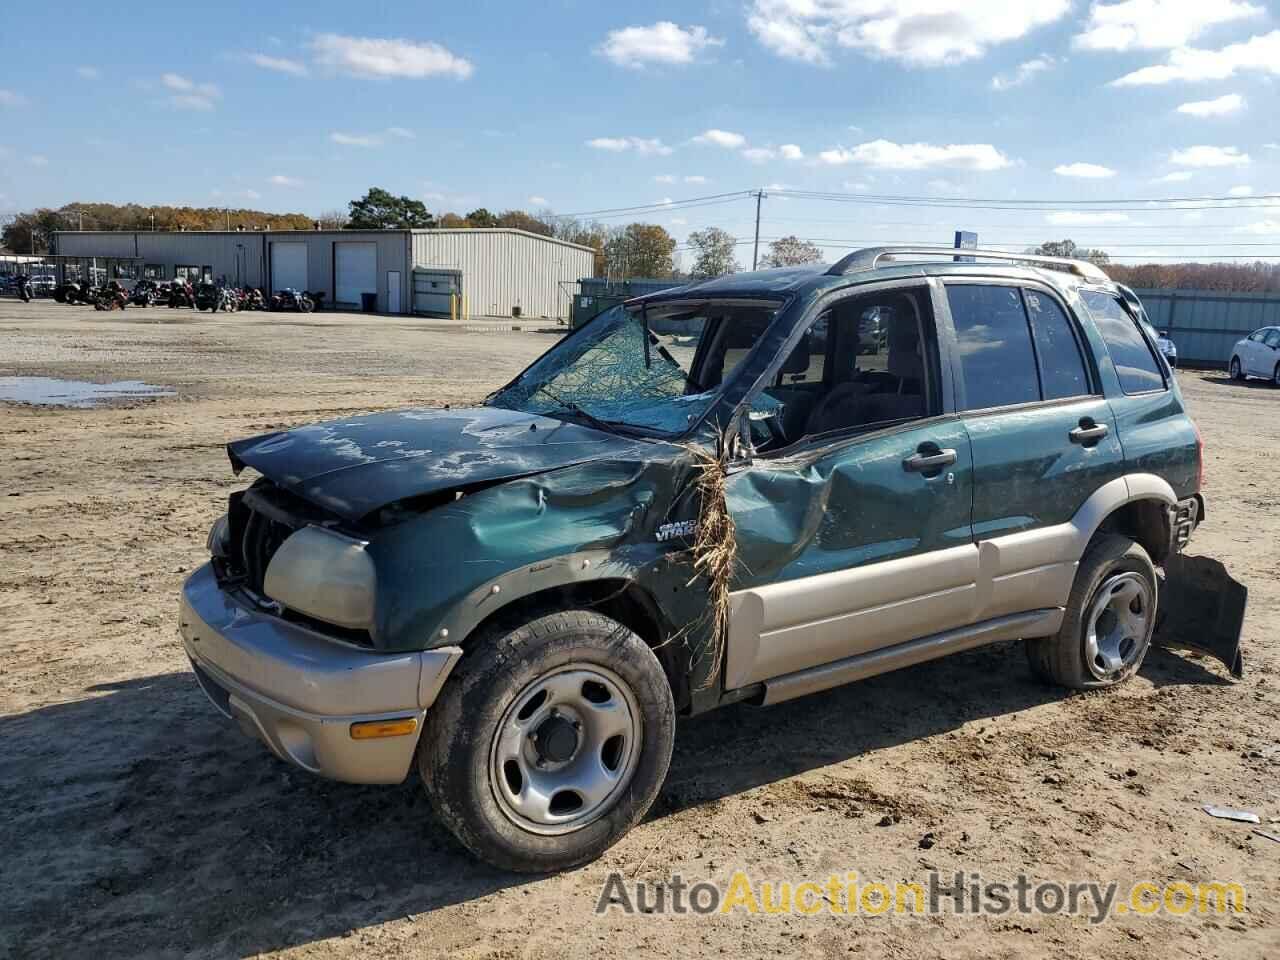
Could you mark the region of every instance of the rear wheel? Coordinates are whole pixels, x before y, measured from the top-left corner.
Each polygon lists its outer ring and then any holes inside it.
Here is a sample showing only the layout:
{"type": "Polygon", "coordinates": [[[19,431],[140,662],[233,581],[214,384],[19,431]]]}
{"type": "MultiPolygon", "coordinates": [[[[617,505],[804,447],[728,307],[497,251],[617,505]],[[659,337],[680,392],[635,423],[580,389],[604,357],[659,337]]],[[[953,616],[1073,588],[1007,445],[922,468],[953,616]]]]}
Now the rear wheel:
{"type": "Polygon", "coordinates": [[[1273,385],[1275,386],[1280,387],[1280,363],[1278,363],[1273,374],[1273,385]]]}
{"type": "Polygon", "coordinates": [[[1232,380],[1244,380],[1240,362],[1238,357],[1233,356],[1230,362],[1229,369],[1229,375],[1232,380]]]}
{"type": "Polygon", "coordinates": [[[1058,635],[1026,641],[1028,658],[1034,672],[1048,682],[1077,689],[1095,689],[1119,684],[1137,672],[1149,648],[1156,615],[1157,583],[1154,565],[1144,548],[1126,536],[1103,533],[1094,539],[1081,561],[1058,635]]]}
{"type": "Polygon", "coordinates": [[[500,868],[526,872],[556,872],[596,858],[636,824],[653,802],[667,772],[674,739],[674,706],[669,684],[654,654],[634,631],[594,611],[575,610],[542,616],[509,631],[496,630],[476,640],[429,711],[418,754],[419,771],[441,819],[473,854],[500,868]]]}

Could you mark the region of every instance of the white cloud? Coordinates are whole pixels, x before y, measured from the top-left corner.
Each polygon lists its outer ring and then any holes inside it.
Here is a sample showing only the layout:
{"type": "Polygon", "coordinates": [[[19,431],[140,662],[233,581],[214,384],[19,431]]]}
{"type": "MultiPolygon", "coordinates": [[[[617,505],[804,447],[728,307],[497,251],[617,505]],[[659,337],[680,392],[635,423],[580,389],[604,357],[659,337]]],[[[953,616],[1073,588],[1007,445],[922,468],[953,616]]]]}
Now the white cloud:
{"type": "Polygon", "coordinates": [[[297,178],[280,174],[270,176],[269,181],[272,185],[288,187],[302,187],[303,181],[297,178]]]}
{"type": "Polygon", "coordinates": [[[675,201],[669,197],[665,197],[655,202],[656,205],[672,205],[675,201]]]}
{"type": "Polygon", "coordinates": [[[1117,174],[1115,170],[1101,165],[1084,162],[1075,162],[1075,163],[1060,165],[1054,168],[1054,174],[1065,177],[1087,179],[1103,179],[1113,177],[1117,174]]]}
{"type": "Polygon", "coordinates": [[[538,195],[532,195],[527,198],[528,203],[534,206],[545,207],[549,205],[548,199],[538,195]]]}
{"type": "Polygon", "coordinates": [[[1251,197],[1254,191],[1252,187],[1247,185],[1241,185],[1230,188],[1228,192],[1229,196],[1236,197],[1251,197]]]}
{"type": "Polygon", "coordinates": [[[1063,211],[1048,213],[1045,217],[1045,222],[1051,225],[1074,226],[1085,226],[1130,223],[1130,218],[1128,214],[1115,212],[1097,212],[1063,211]]]}
{"type": "Polygon", "coordinates": [[[76,72],[81,78],[89,80],[97,80],[100,76],[100,71],[95,67],[88,65],[81,65],[76,68],[76,72]]]}
{"type": "Polygon", "coordinates": [[[1280,150],[1280,143],[1266,143],[1263,148],[1270,150],[1280,150]]]}
{"type": "Polygon", "coordinates": [[[667,174],[663,175],[657,175],[653,177],[653,180],[658,183],[665,184],[673,184],[677,182],[677,177],[674,175],[667,174]]]}
{"type": "Polygon", "coordinates": [[[948,180],[939,178],[928,181],[927,186],[933,191],[938,194],[958,195],[963,193],[963,189],[960,185],[948,180]]]}
{"type": "Polygon", "coordinates": [[[762,188],[767,192],[769,191],[778,192],[785,192],[797,189],[792,185],[784,183],[771,183],[766,185],[762,188]]]}
{"type": "Polygon", "coordinates": [[[632,136],[625,137],[600,137],[586,141],[587,145],[594,149],[618,153],[633,150],[640,155],[645,156],[653,155],[662,156],[669,156],[674,149],[666,145],[658,138],[649,139],[632,136]]]}
{"type": "Polygon", "coordinates": [[[49,161],[47,157],[43,155],[37,154],[28,157],[28,163],[33,166],[40,167],[44,167],[48,165],[49,161]]]}
{"type": "Polygon", "coordinates": [[[1264,220],[1241,226],[1236,228],[1236,232],[1249,234],[1270,236],[1275,235],[1280,236],[1280,220],[1264,220]]]}
{"type": "Polygon", "coordinates": [[[804,157],[804,151],[796,144],[783,144],[779,149],[780,154],[784,159],[791,160],[802,160],[804,157]]]}
{"type": "Polygon", "coordinates": [[[738,133],[712,128],[693,138],[695,143],[715,145],[729,149],[737,149],[746,145],[746,137],[738,133]]]}
{"type": "Polygon", "coordinates": [[[1237,113],[1244,109],[1246,103],[1240,94],[1228,94],[1215,99],[1183,103],[1177,108],[1177,112],[1197,117],[1208,117],[1226,115],[1237,113]]]}
{"type": "Polygon", "coordinates": [[[1172,183],[1190,181],[1194,176],[1193,171],[1175,171],[1155,179],[1151,182],[1158,183],[1172,183]]]}
{"type": "Polygon", "coordinates": [[[990,47],[1023,37],[1035,29],[1061,19],[1070,10],[1070,0],[753,0],[748,12],[748,27],[761,43],[779,56],[816,64],[829,64],[833,52],[840,47],[917,66],[936,66],[982,57],[990,47]]]}
{"type": "Polygon", "coordinates": [[[381,138],[375,135],[351,134],[340,132],[332,132],[329,139],[336,144],[347,146],[374,147],[381,145],[381,138]]]}
{"type": "Polygon", "coordinates": [[[1083,32],[1074,38],[1074,45],[1085,50],[1125,51],[1135,49],[1167,49],[1183,47],[1209,27],[1262,14],[1264,8],[1239,0],[1119,0],[1119,2],[1094,2],[1083,32]]]}
{"type": "Polygon", "coordinates": [[[880,139],[848,149],[841,147],[822,151],[818,158],[821,163],[829,165],[859,164],[877,168],[904,170],[919,170],[943,167],[950,167],[982,171],[999,170],[1013,165],[1009,158],[990,144],[955,144],[942,146],[925,143],[900,144],[880,139]]]}
{"type": "Polygon", "coordinates": [[[249,60],[256,65],[265,69],[297,76],[307,76],[309,71],[306,65],[299,61],[287,58],[272,56],[260,53],[249,54],[249,60]]]}
{"type": "Polygon", "coordinates": [[[685,183],[693,185],[703,185],[708,183],[709,181],[707,177],[700,175],[688,175],[683,178],[685,183]]]}
{"type": "Polygon", "coordinates": [[[16,107],[25,105],[28,101],[26,97],[12,90],[8,89],[0,88],[0,107],[16,107]]]}
{"type": "Polygon", "coordinates": [[[671,217],[668,222],[671,226],[682,226],[688,223],[687,219],[680,217],[671,217]]]}
{"type": "Polygon", "coordinates": [[[261,198],[261,194],[253,189],[245,189],[243,192],[243,196],[247,199],[256,200],[261,198]]]}
{"type": "Polygon", "coordinates": [[[622,67],[641,68],[647,63],[670,64],[690,64],[707,48],[724,45],[724,40],[709,35],[706,27],[694,25],[684,29],[671,21],[660,21],[650,26],[631,26],[610,32],[597,52],[622,67]]]}
{"type": "Polygon", "coordinates": [[[164,87],[173,92],[168,97],[169,104],[180,109],[210,111],[214,109],[217,101],[221,98],[221,91],[216,84],[206,82],[198,83],[177,73],[169,72],[162,75],[161,82],[164,87]]]}
{"type": "Polygon", "coordinates": [[[1023,85],[1035,76],[1052,68],[1057,62],[1052,56],[1042,55],[1019,65],[1011,73],[999,74],[992,78],[991,86],[994,91],[1002,92],[1023,85]]]}
{"type": "Polygon", "coordinates": [[[1170,156],[1170,162],[1176,166],[1193,167],[1226,167],[1247,165],[1250,161],[1250,157],[1235,147],[1223,147],[1199,145],[1180,150],[1174,150],[1170,156]]]}
{"type": "Polygon", "coordinates": [[[845,181],[842,186],[846,190],[858,192],[866,192],[870,190],[871,185],[865,181],[845,181]]]}
{"type": "Polygon", "coordinates": [[[473,67],[470,61],[456,55],[441,45],[431,42],[417,42],[404,39],[392,39],[353,37],[325,32],[314,38],[309,44],[319,64],[353,76],[388,78],[392,77],[417,79],[443,75],[464,79],[472,75],[473,67]]]}
{"type": "Polygon", "coordinates": [[[776,158],[776,154],[773,149],[765,147],[750,147],[742,150],[742,156],[749,161],[753,163],[764,163],[776,158]]]}
{"type": "Polygon", "coordinates": [[[1209,50],[1186,47],[1172,50],[1165,64],[1148,66],[1120,77],[1111,83],[1116,86],[1160,85],[1178,81],[1224,80],[1244,71],[1258,71],[1280,76],[1280,29],[1267,34],[1253,37],[1248,41],[1232,44],[1217,50],[1209,50]]]}
{"type": "Polygon", "coordinates": [[[412,130],[398,126],[392,126],[387,129],[387,134],[391,136],[403,139],[415,139],[416,135],[412,130]]]}

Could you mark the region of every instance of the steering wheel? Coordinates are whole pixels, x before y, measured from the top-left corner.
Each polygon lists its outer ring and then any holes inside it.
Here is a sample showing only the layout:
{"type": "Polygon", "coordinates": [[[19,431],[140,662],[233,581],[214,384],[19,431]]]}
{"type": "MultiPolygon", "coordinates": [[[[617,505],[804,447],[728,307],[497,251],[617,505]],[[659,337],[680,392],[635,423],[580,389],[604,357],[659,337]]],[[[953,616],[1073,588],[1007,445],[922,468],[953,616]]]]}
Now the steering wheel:
{"type": "Polygon", "coordinates": [[[765,410],[753,410],[748,412],[752,443],[758,448],[786,446],[787,440],[782,420],[785,404],[780,401],[773,400],[774,405],[765,410]]]}

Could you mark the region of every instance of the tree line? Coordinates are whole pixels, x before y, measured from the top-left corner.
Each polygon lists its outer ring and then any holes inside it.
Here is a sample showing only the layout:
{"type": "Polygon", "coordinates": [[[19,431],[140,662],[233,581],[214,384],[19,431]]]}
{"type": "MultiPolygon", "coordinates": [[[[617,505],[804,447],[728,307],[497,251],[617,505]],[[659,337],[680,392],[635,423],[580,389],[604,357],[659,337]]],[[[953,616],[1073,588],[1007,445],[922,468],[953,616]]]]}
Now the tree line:
{"type": "MultiPolygon", "coordinates": [[[[246,208],[204,207],[76,202],[57,208],[41,208],[14,215],[0,233],[0,247],[15,253],[48,253],[54,231],[80,229],[134,231],[260,230],[308,230],[318,225],[330,229],[464,229],[513,228],[586,246],[595,250],[595,274],[599,277],[705,279],[743,270],[740,252],[748,247],[751,238],[738,238],[717,226],[691,232],[687,238],[688,270],[681,270],[676,239],[660,224],[638,222],[618,225],[514,208],[495,212],[481,206],[464,214],[453,212],[433,214],[422,201],[374,187],[344,210],[327,211],[314,218],[303,213],[272,213],[246,208]]],[[[1192,263],[1116,265],[1105,250],[1080,247],[1069,239],[1047,242],[1026,251],[1042,255],[1083,258],[1102,266],[1113,279],[1133,287],[1260,292],[1280,292],[1280,263],[1192,263]]],[[[822,251],[815,245],[794,235],[770,242],[760,258],[759,268],[794,266],[822,260],[822,251]]]]}

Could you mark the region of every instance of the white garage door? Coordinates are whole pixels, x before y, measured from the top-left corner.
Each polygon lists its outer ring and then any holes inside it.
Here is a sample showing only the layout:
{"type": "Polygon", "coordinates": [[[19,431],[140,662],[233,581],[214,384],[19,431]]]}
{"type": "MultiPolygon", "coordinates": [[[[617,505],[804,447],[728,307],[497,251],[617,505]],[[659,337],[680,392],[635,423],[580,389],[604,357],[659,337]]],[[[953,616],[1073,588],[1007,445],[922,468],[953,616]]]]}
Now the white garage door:
{"type": "Polygon", "coordinates": [[[272,286],[272,292],[290,288],[302,291],[307,289],[307,245],[303,242],[272,242],[270,246],[272,286]]]}
{"type": "Polygon", "coordinates": [[[362,293],[377,293],[377,269],[376,242],[340,242],[335,244],[335,299],[338,303],[360,305],[362,293]]]}

